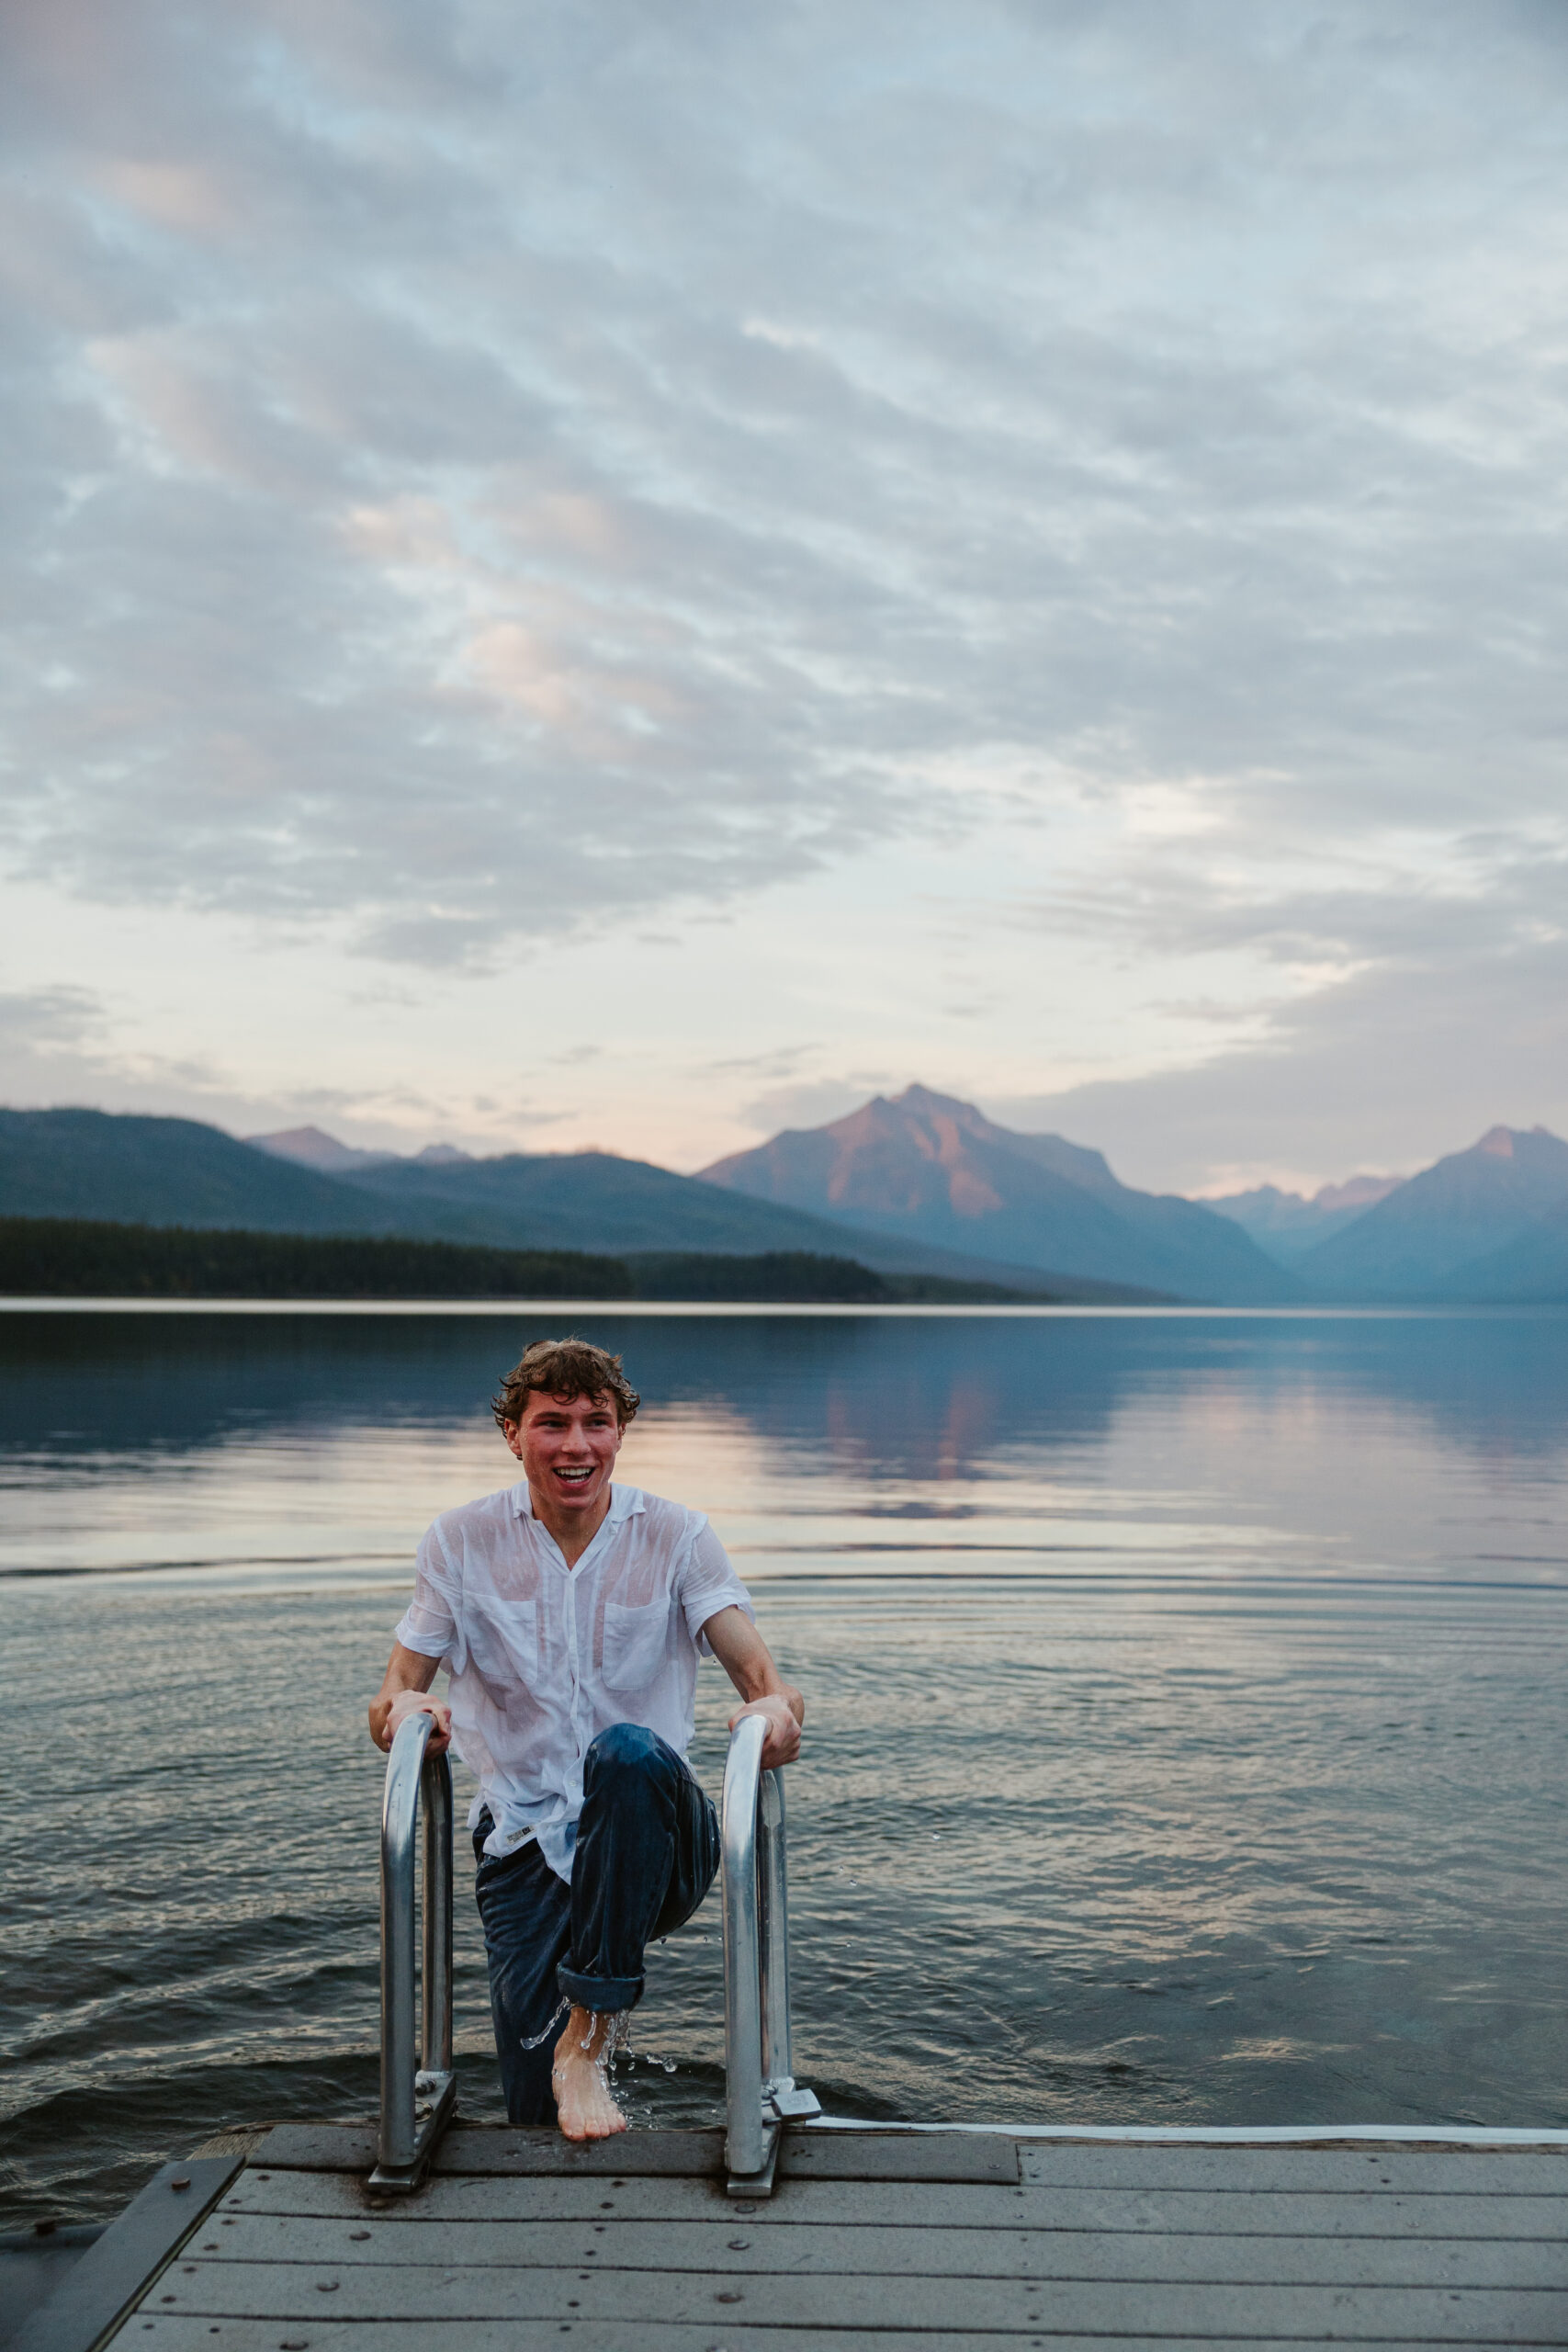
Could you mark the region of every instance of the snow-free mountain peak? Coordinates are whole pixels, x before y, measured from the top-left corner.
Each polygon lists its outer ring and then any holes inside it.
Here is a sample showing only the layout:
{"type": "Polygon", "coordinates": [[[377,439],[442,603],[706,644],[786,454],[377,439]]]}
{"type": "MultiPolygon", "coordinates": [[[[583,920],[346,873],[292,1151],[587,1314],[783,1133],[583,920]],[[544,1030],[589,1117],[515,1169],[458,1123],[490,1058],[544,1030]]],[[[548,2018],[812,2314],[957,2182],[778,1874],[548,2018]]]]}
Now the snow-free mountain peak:
{"type": "Polygon", "coordinates": [[[726,1157],[701,1173],[709,1183],[857,1226],[1065,1274],[1135,1283],[1187,1298],[1241,1302],[1293,1296],[1292,1281],[1233,1225],[1199,1204],[1171,1196],[1153,1196],[1120,1183],[1100,1152],[1054,1135],[1030,1135],[1002,1127],[971,1103],[915,1083],[896,1097],[875,1096],[848,1115],[814,1129],[784,1131],[753,1150],[726,1157]]]}
{"type": "Polygon", "coordinates": [[[1405,1178],[1361,1173],[1339,1182],[1324,1184],[1311,1197],[1268,1183],[1238,1193],[1209,1198],[1207,1205],[1244,1228],[1265,1251],[1284,1265],[1295,1265],[1310,1250],[1399,1189],[1405,1178]]]}
{"type": "Polygon", "coordinates": [[[1568,1144],[1540,1125],[1527,1131],[1496,1125],[1467,1149],[1443,1157],[1298,1260],[1303,1277],[1325,1294],[1344,1297],[1394,1298],[1467,1294],[1469,1266],[1528,1240],[1533,1230],[1568,1203],[1568,1144]]]}
{"type": "Polygon", "coordinates": [[[352,1169],[388,1164],[395,1155],[347,1146],[317,1126],[309,1125],[242,1138],[247,1145],[272,1157],[326,1173],[340,1173],[352,1169]]]}
{"type": "Polygon", "coordinates": [[[277,1158],[328,1173],[341,1173],[402,1163],[434,1167],[473,1164],[471,1155],[446,1142],[434,1143],[411,1155],[350,1147],[315,1125],[306,1125],[243,1138],[250,1147],[277,1158]]]}

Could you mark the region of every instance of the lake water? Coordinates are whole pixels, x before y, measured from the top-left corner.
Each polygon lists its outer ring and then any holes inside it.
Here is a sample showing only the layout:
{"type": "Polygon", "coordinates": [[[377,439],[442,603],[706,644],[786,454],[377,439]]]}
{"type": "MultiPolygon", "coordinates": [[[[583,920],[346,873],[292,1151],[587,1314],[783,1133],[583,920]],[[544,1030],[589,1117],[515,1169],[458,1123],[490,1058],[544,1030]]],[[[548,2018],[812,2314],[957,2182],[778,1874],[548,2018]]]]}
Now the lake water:
{"type": "MultiPolygon", "coordinates": [[[[807,1754],[789,1777],[796,2068],[832,2110],[862,2116],[1146,2123],[1568,2123],[1565,1816],[1568,1779],[1568,1317],[1558,1314],[1240,1316],[1217,1314],[627,1315],[592,1310],[576,1327],[620,1349],[647,1401],[621,1458],[626,1480],[705,1507],[754,1589],[763,1630],[810,1702],[807,1754]]],[[[378,2028],[377,1828],[382,1765],[363,1729],[423,1528],[438,1509],[510,1481],[485,1399],[523,1341],[565,1317],[506,1314],[0,1314],[0,1556],[9,1659],[3,1884],[6,2030],[0,2191],[9,2219],[112,2211],[158,2161],[221,2122],[373,2111],[378,2028]]],[[[626,2091],[637,2120],[715,2120],[722,2099],[720,1937],[716,1900],[653,1958],[626,2091]]],[[[464,2109],[499,2116],[479,1939],[464,1872],[458,1886],[458,2060],[464,2109]]],[[[703,1670],[696,1762],[717,1788],[728,1687],[703,1670]]]]}

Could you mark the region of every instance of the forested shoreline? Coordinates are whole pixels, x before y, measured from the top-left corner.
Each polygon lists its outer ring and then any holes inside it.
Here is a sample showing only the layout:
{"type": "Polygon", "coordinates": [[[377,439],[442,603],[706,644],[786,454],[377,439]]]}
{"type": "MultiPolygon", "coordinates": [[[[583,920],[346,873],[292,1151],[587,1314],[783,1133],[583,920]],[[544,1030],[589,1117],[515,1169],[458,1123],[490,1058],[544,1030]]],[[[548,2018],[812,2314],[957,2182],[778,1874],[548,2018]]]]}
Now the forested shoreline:
{"type": "Polygon", "coordinates": [[[0,1296],[276,1300],[491,1299],[657,1299],[749,1303],[1006,1303],[1018,1295],[999,1285],[968,1284],[927,1276],[883,1275],[850,1258],[785,1251],[736,1256],[706,1253],[640,1252],[619,1257],[566,1250],[509,1250],[408,1238],[318,1236],[68,1219],[0,1217],[0,1296]]]}

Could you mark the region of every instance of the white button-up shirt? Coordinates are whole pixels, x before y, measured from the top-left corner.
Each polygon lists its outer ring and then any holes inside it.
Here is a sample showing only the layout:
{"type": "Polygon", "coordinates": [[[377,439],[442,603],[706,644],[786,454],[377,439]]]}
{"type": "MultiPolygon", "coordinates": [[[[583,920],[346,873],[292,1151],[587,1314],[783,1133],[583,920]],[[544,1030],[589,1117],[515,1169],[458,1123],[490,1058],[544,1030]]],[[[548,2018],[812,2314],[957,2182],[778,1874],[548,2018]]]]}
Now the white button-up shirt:
{"type": "Polygon", "coordinates": [[[705,1623],[732,1604],[753,1615],[745,1589],[704,1514],[635,1489],[615,1486],[606,1519],[573,1569],[534,1511],[526,1481],[439,1516],[418,1549],[414,1597],[395,1634],[404,1647],[443,1661],[449,1671],[453,1747],[480,1782],[468,1819],[471,1829],[487,1805],[494,1822],[484,1850],[503,1855],[535,1837],[549,1867],[569,1883],[583,1788],[583,1758],[593,1737],[613,1724],[628,1721],[652,1730],[684,1757],[693,1734],[696,1672],[705,1623]]]}

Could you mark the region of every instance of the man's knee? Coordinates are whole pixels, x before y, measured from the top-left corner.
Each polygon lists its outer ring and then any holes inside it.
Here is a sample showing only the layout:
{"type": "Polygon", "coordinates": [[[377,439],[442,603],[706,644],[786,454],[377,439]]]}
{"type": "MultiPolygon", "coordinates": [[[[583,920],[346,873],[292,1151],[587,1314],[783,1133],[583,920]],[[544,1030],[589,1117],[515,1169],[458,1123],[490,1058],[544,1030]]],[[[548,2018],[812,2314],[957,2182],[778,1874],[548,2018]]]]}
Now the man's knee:
{"type": "Polygon", "coordinates": [[[657,1735],[641,1725],[623,1722],[606,1728],[594,1738],[586,1753],[584,1771],[585,1792],[591,1787],[665,1780],[670,1771],[671,1753],[657,1735]]]}

